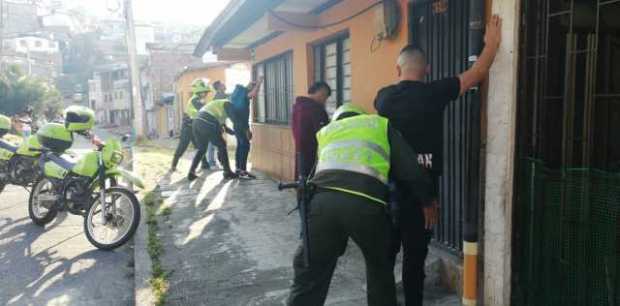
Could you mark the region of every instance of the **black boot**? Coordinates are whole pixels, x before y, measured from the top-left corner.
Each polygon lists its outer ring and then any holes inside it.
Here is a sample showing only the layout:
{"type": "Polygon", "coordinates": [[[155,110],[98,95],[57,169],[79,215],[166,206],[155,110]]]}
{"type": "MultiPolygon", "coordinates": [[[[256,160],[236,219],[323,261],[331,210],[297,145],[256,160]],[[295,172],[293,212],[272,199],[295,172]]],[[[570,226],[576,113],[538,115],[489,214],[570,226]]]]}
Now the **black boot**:
{"type": "Polygon", "coordinates": [[[223,175],[224,177],[224,179],[234,179],[239,178],[239,176],[238,174],[231,171],[225,171],[223,175]]]}

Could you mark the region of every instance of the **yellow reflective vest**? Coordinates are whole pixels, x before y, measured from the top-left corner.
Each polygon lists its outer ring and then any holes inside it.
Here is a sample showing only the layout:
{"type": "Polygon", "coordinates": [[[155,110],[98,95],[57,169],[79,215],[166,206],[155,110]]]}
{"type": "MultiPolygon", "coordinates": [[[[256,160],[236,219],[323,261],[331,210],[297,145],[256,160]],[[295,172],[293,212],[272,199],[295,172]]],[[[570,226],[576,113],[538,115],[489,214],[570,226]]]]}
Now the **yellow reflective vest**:
{"type": "Polygon", "coordinates": [[[226,120],[228,117],[228,115],[225,108],[226,103],[230,103],[230,101],[226,99],[222,99],[218,100],[214,100],[209,102],[205,105],[201,111],[205,111],[209,114],[217,119],[220,124],[225,124],[226,120]]]}
{"type": "Polygon", "coordinates": [[[196,108],[193,103],[194,99],[200,99],[198,96],[194,95],[189,100],[186,108],[185,113],[191,120],[195,119],[198,113],[199,109],[196,108]]]}
{"type": "MultiPolygon", "coordinates": [[[[336,121],[326,126],[317,133],[318,147],[318,160],[316,174],[329,170],[339,170],[353,172],[375,178],[382,183],[387,185],[390,168],[390,146],[388,134],[388,119],[375,115],[360,115],[336,121]]],[[[333,189],[366,197],[384,204],[386,202],[364,194],[364,190],[346,190],[339,188],[331,188],[327,186],[320,186],[329,189],[333,189]]]]}

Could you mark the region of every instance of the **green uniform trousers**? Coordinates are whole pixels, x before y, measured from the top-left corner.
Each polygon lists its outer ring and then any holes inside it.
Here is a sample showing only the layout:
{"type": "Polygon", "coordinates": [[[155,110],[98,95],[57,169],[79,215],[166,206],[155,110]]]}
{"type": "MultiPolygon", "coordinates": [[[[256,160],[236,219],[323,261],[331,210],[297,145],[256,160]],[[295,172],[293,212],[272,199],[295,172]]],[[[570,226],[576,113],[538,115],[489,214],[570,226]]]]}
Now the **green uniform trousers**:
{"type": "MultiPolygon", "coordinates": [[[[185,152],[189,146],[192,141],[193,137],[192,125],[188,118],[184,118],[181,130],[181,133],[178,145],[175,152],[172,163],[172,168],[176,168],[181,157],[185,152]]],[[[203,168],[208,168],[209,166],[205,155],[202,158],[202,164],[201,162],[203,168]]]]}
{"type": "Polygon", "coordinates": [[[331,279],[339,257],[344,254],[349,237],[360,247],[365,259],[367,282],[367,297],[369,306],[396,306],[395,280],[393,271],[394,265],[392,255],[392,230],[386,208],[382,205],[359,196],[351,195],[343,192],[319,190],[311,202],[309,217],[310,259],[309,267],[304,267],[303,252],[303,244],[298,248],[293,261],[294,279],[287,305],[300,306],[313,306],[324,305],[330,284],[331,279]]]}

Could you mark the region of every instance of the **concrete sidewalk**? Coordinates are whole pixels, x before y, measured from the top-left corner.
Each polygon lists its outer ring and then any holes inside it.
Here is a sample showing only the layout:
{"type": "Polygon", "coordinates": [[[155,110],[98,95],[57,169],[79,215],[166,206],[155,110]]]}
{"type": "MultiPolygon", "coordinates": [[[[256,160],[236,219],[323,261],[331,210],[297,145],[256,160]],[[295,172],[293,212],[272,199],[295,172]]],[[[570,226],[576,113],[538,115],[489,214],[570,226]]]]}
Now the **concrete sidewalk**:
{"type": "MultiPolygon", "coordinates": [[[[172,272],[169,281],[170,287],[166,305],[284,305],[293,276],[292,257],[298,242],[299,221],[296,214],[286,215],[294,207],[295,195],[291,192],[278,192],[275,183],[262,175],[255,181],[223,181],[221,171],[211,171],[205,173],[196,181],[191,184],[184,178],[185,173],[179,172],[164,177],[160,183],[160,189],[165,200],[163,205],[172,209],[170,216],[160,216],[160,234],[165,247],[162,263],[165,269],[172,272]]],[[[366,305],[364,260],[358,248],[352,242],[346,253],[340,260],[332,282],[327,305],[366,305]]],[[[461,305],[457,297],[437,288],[429,288],[427,305],[461,305]]],[[[433,282],[435,271],[430,271],[429,283],[433,282]]],[[[429,267],[437,267],[431,258],[429,267]]]]}

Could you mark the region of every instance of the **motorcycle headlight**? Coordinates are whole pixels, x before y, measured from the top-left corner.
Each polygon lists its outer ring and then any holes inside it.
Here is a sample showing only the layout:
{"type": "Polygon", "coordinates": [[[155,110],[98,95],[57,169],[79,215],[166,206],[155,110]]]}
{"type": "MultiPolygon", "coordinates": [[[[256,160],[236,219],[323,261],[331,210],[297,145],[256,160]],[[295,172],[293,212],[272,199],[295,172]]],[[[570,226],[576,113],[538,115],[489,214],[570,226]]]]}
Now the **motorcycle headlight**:
{"type": "Polygon", "coordinates": [[[111,162],[116,165],[120,165],[122,162],[124,158],[124,155],[120,152],[116,151],[118,152],[113,152],[111,156],[111,162]]]}

